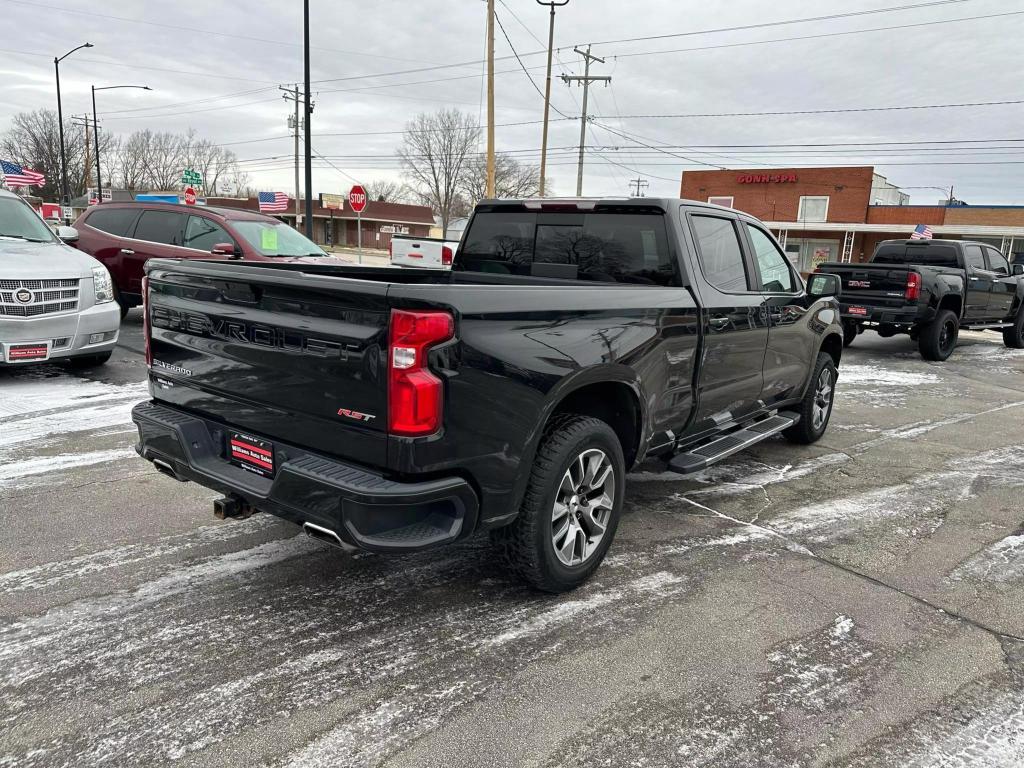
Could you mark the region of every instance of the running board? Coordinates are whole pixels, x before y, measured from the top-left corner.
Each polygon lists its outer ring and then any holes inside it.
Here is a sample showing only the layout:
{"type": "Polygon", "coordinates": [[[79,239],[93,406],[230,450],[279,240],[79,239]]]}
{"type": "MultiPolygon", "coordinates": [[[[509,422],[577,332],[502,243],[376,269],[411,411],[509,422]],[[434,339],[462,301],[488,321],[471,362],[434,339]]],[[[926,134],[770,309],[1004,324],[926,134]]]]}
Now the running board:
{"type": "Polygon", "coordinates": [[[669,462],[668,470],[682,474],[690,474],[702,470],[715,463],[766,439],[797,423],[801,417],[797,413],[786,411],[757,422],[673,457],[669,462]]]}
{"type": "Polygon", "coordinates": [[[1014,323],[1005,322],[1007,323],[968,324],[963,324],[959,327],[964,330],[994,330],[1013,327],[1014,323]]]}

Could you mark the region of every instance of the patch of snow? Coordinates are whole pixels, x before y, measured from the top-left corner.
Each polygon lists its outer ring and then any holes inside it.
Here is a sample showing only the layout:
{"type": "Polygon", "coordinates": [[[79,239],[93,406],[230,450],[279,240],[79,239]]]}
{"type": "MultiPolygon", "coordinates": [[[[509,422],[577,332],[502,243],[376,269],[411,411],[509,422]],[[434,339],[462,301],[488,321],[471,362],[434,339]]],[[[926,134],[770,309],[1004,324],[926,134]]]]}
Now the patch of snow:
{"type": "Polygon", "coordinates": [[[851,386],[880,385],[896,387],[920,387],[925,385],[936,384],[942,380],[936,374],[919,371],[903,371],[871,365],[844,363],[840,369],[837,383],[841,386],[847,385],[851,386]]]}
{"type": "Polygon", "coordinates": [[[1001,539],[965,561],[949,574],[950,581],[973,580],[987,581],[1002,583],[1021,580],[1024,576],[1024,535],[1014,534],[1001,539]]]}
{"type": "Polygon", "coordinates": [[[44,456],[18,461],[6,462],[0,466],[0,487],[20,487],[18,481],[22,478],[115,461],[119,461],[138,456],[133,449],[111,449],[78,453],[68,453],[51,456],[44,456]]]}

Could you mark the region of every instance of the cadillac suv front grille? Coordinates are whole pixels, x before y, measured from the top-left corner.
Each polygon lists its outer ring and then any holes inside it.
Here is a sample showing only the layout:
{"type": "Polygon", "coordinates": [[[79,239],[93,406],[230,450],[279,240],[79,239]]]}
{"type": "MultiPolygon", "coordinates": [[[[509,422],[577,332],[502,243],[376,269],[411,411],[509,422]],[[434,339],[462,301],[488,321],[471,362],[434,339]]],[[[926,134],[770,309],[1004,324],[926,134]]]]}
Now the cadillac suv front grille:
{"type": "Polygon", "coordinates": [[[79,308],[79,279],[27,279],[21,280],[1,279],[0,284],[0,316],[13,317],[29,317],[75,311],[79,308]]]}

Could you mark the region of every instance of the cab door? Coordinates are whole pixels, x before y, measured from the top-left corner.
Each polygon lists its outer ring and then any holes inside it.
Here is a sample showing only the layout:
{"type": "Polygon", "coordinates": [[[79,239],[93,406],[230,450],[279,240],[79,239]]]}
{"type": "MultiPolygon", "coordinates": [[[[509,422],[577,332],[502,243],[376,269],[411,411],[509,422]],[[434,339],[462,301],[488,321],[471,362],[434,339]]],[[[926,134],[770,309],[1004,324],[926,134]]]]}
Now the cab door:
{"type": "Polygon", "coordinates": [[[752,256],[762,300],[761,310],[768,326],[767,346],[763,367],[763,383],[761,398],[767,405],[791,399],[800,395],[813,367],[812,355],[816,354],[805,320],[807,310],[803,286],[775,239],[760,225],[741,219],[741,226],[752,256]]]}
{"type": "Polygon", "coordinates": [[[154,209],[145,209],[139,218],[131,237],[123,240],[121,251],[122,274],[126,284],[126,292],[141,296],[141,282],[144,275],[144,264],[151,258],[178,258],[188,256],[188,251],[182,248],[182,243],[185,215],[173,210],[154,209]]]}
{"type": "Polygon", "coordinates": [[[991,312],[989,307],[995,276],[989,271],[987,262],[981,245],[963,245],[967,279],[965,290],[965,301],[964,320],[968,322],[976,322],[989,319],[991,312]]]}
{"type": "Polygon", "coordinates": [[[699,293],[701,322],[703,327],[703,353],[698,375],[696,413],[692,431],[699,432],[740,419],[761,407],[760,397],[763,384],[763,362],[768,340],[767,318],[762,311],[763,298],[756,288],[756,276],[736,216],[717,211],[691,210],[683,215],[694,246],[690,250],[696,262],[692,274],[703,278],[694,280],[694,289],[699,293]]]}
{"type": "Polygon", "coordinates": [[[993,320],[1006,319],[1011,312],[1016,294],[1017,279],[1010,277],[1010,267],[1005,257],[994,248],[988,247],[984,249],[989,271],[993,274],[993,279],[989,302],[990,315],[993,320]]]}

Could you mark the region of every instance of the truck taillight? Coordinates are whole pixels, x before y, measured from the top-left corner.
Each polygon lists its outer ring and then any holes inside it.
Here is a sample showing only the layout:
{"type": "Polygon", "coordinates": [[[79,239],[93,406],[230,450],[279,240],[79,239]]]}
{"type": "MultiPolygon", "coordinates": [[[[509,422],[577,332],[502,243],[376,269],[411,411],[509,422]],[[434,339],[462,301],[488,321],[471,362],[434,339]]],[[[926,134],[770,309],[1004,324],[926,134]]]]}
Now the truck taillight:
{"type": "Polygon", "coordinates": [[[441,311],[416,311],[392,310],[390,322],[388,409],[389,411],[389,433],[404,436],[420,436],[432,434],[440,428],[443,403],[443,382],[428,369],[427,354],[432,346],[451,339],[454,334],[454,321],[451,314],[441,311]]]}
{"type": "Polygon", "coordinates": [[[150,336],[151,329],[150,324],[149,301],[149,281],[148,277],[143,277],[141,287],[142,295],[143,317],[144,352],[145,360],[147,367],[152,367],[152,354],[150,336]]]}
{"type": "Polygon", "coordinates": [[[442,246],[441,257],[441,264],[445,266],[451,266],[453,259],[453,249],[447,246],[442,246]]]}
{"type": "Polygon", "coordinates": [[[905,300],[914,301],[918,300],[920,296],[921,280],[920,274],[913,272],[908,272],[907,277],[905,291],[905,300]]]}

